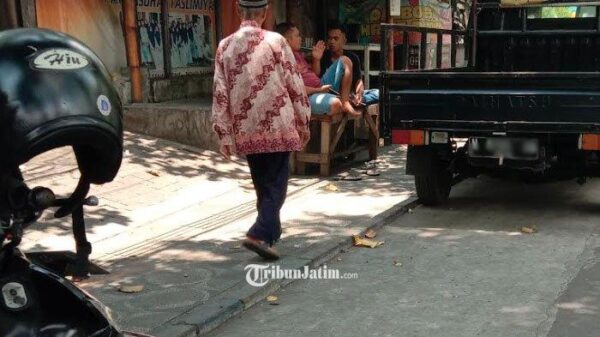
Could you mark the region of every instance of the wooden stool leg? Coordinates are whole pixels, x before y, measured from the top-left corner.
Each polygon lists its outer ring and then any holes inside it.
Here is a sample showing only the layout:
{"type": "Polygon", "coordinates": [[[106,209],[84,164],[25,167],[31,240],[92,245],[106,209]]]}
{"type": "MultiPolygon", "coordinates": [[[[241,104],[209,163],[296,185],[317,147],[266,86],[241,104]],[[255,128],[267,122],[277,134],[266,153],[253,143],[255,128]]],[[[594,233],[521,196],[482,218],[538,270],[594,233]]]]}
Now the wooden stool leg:
{"type": "MultiPolygon", "coordinates": [[[[295,164],[295,171],[294,169],[295,174],[300,175],[306,175],[306,162],[299,160],[296,158],[294,162],[295,164]]],[[[306,149],[301,150],[303,151],[297,152],[300,153],[306,153],[306,149]]]]}
{"type": "Polygon", "coordinates": [[[289,167],[291,175],[296,173],[296,153],[298,152],[292,152],[290,153],[289,162],[289,167]]]}
{"type": "Polygon", "coordinates": [[[327,121],[323,121],[321,124],[321,149],[320,168],[320,172],[321,176],[329,176],[331,172],[331,153],[330,149],[331,135],[331,123],[327,121]]]}
{"type": "Polygon", "coordinates": [[[369,146],[368,144],[369,150],[369,159],[372,160],[376,160],[378,156],[378,153],[379,139],[372,136],[371,134],[369,137],[369,146]]]}
{"type": "Polygon", "coordinates": [[[371,116],[366,113],[365,120],[369,128],[369,143],[368,147],[369,151],[369,156],[370,160],[376,160],[378,156],[379,136],[378,120],[378,116],[371,116]],[[374,122],[372,118],[376,119],[374,122]]]}

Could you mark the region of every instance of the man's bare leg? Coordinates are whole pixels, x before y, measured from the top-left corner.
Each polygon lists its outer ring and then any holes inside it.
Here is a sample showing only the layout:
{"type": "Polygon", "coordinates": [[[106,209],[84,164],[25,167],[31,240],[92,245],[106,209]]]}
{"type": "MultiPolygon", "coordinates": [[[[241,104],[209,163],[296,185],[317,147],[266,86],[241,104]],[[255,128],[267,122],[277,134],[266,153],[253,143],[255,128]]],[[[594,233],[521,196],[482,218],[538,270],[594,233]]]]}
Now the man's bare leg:
{"type": "Polygon", "coordinates": [[[342,61],[344,68],[344,75],[342,79],[341,90],[341,100],[343,107],[342,111],[352,116],[359,116],[362,114],[355,110],[350,101],[349,97],[352,84],[352,80],[353,66],[352,62],[347,56],[343,56],[339,59],[342,61]]]}
{"type": "Polygon", "coordinates": [[[330,110],[329,115],[334,116],[343,112],[343,106],[342,101],[338,98],[336,98],[332,100],[330,104],[330,110]]]}

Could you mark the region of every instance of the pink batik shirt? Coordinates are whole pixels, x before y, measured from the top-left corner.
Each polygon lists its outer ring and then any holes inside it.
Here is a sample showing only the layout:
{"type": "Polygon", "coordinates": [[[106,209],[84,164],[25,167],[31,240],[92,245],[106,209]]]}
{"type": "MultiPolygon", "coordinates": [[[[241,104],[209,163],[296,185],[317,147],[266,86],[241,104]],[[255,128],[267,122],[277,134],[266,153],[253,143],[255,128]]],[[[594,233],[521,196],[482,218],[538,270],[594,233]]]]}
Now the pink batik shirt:
{"type": "Polygon", "coordinates": [[[212,118],[214,130],[218,136],[222,147],[229,144],[238,155],[276,152],[299,151],[305,146],[309,138],[310,107],[302,79],[297,69],[294,55],[286,40],[279,34],[261,29],[255,21],[244,21],[238,31],[221,41],[216,54],[214,81],[212,118]]]}

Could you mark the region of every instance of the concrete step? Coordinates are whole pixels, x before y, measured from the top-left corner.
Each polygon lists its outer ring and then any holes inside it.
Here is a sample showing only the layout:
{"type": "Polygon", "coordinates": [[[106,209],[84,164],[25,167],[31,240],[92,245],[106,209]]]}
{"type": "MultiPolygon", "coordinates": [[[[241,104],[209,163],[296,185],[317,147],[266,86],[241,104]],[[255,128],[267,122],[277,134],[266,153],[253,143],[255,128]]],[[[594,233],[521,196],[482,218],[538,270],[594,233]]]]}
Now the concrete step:
{"type": "Polygon", "coordinates": [[[126,130],[133,132],[177,142],[197,147],[201,149],[218,151],[218,141],[216,136],[212,130],[211,116],[212,102],[210,98],[198,98],[158,103],[142,103],[125,105],[124,110],[124,121],[126,130]]]}

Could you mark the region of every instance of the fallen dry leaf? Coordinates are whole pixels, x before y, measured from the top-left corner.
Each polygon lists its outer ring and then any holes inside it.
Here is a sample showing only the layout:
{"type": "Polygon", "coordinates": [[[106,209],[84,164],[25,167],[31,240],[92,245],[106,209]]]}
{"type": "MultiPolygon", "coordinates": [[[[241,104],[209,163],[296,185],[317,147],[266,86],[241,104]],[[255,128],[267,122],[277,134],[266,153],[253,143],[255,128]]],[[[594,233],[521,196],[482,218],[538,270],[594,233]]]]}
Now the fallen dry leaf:
{"type": "Polygon", "coordinates": [[[379,246],[384,244],[384,242],[382,241],[378,241],[371,239],[367,238],[363,238],[358,235],[354,235],[353,238],[353,245],[356,246],[372,248],[375,248],[379,246]]]}
{"type": "Polygon", "coordinates": [[[269,296],[267,296],[266,300],[272,305],[279,305],[278,298],[277,296],[271,295],[269,296]]]}
{"type": "Polygon", "coordinates": [[[365,237],[371,239],[375,238],[377,234],[374,230],[370,229],[368,229],[365,234],[365,237]]]}
{"type": "Polygon", "coordinates": [[[159,172],[155,170],[149,170],[148,173],[156,177],[159,177],[160,176],[160,172],[159,172]]]}
{"type": "Polygon", "coordinates": [[[537,228],[534,224],[533,226],[524,226],[521,228],[521,232],[528,234],[532,234],[537,232],[537,228]]]}
{"type": "Polygon", "coordinates": [[[120,292],[125,293],[138,293],[144,290],[144,285],[124,285],[119,288],[119,290],[120,292]]]}
{"type": "Polygon", "coordinates": [[[398,262],[400,261],[395,260],[394,263],[395,266],[402,266],[402,263],[398,262]]]}
{"type": "Polygon", "coordinates": [[[334,184],[329,184],[325,186],[324,189],[328,191],[335,192],[339,191],[339,188],[334,184]]]}

